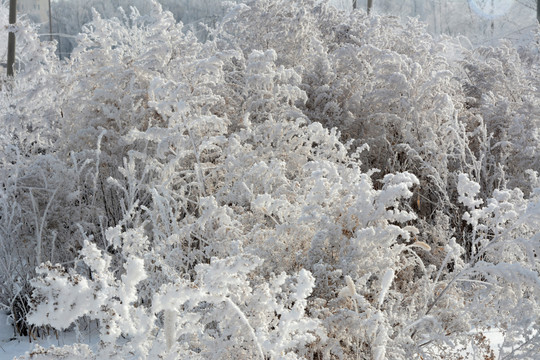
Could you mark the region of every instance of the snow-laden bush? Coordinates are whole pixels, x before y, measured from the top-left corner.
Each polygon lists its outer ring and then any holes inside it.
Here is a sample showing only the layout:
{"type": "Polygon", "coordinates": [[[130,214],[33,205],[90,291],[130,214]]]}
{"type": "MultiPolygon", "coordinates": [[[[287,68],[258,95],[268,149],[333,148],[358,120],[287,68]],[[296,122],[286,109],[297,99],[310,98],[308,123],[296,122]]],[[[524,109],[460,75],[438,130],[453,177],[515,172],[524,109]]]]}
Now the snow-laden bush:
{"type": "Polygon", "coordinates": [[[538,101],[533,74],[507,44],[495,49],[472,49],[464,39],[433,40],[415,19],[403,24],[390,17],[368,17],[363,11],[346,14],[309,0],[296,1],[274,0],[231,4],[227,15],[211,34],[211,40],[202,44],[155,3],[151,15],[105,20],[96,13],[93,22],[87,25],[70,60],[60,64],[41,63],[45,83],[55,81],[59,90],[45,103],[25,90],[42,85],[22,78],[8,97],[19,113],[2,110],[2,119],[36,118],[39,124],[50,124],[47,134],[56,143],[39,142],[42,151],[21,147],[22,129],[3,151],[2,237],[8,245],[1,257],[25,270],[26,284],[40,262],[33,285],[31,323],[65,330],[81,318],[99,321],[101,343],[95,350],[76,346],[51,352],[101,358],[336,358],[395,359],[459,357],[459,349],[472,341],[471,331],[495,327],[506,333],[504,352],[512,348],[511,357],[529,358],[538,348],[538,233],[537,137],[517,131],[534,125],[533,107],[538,101]],[[16,247],[17,239],[27,239],[28,247],[16,247]],[[42,114],[55,114],[52,123],[42,114]]]}
{"type": "Polygon", "coordinates": [[[469,105],[479,124],[475,130],[481,133],[483,139],[475,151],[480,153],[474,174],[476,179],[492,191],[503,184],[512,187],[518,186],[528,193],[531,186],[526,170],[530,169],[539,170],[539,130],[540,126],[538,108],[538,67],[526,65],[527,59],[522,60],[515,49],[506,42],[495,48],[480,47],[469,53],[461,62],[466,76],[463,82],[469,105]],[[499,174],[498,177],[485,176],[489,174],[499,174]]]}
{"type": "Polygon", "coordinates": [[[413,20],[401,24],[397,18],[369,16],[361,12],[346,14],[309,0],[302,0],[301,6],[285,1],[248,1],[225,19],[218,37],[220,41],[231,43],[247,55],[253,50],[271,48],[277,51],[276,63],[293,68],[301,77],[300,88],[306,92],[307,102],[298,106],[310,120],[320,122],[326,126],[339,128],[345,139],[355,139],[357,147],[367,143],[372,151],[363,153],[362,161],[365,170],[375,168],[380,170],[378,179],[391,172],[411,171],[420,179],[420,185],[416,190],[412,207],[419,216],[424,240],[431,244],[433,225],[440,229],[447,222],[460,233],[462,225],[461,218],[455,210],[457,203],[457,180],[460,173],[465,172],[482,185],[482,198],[487,198],[494,189],[503,186],[518,186],[528,193],[531,186],[523,170],[540,170],[537,159],[538,131],[536,111],[538,107],[537,70],[529,67],[507,43],[495,48],[474,49],[465,38],[444,38],[436,42],[425,32],[425,25],[413,20]]]}
{"type": "Polygon", "coordinates": [[[0,41],[3,55],[7,45],[8,31],[14,31],[16,38],[16,62],[14,68],[17,76],[7,79],[5,68],[1,68],[0,81],[0,112],[2,120],[2,132],[0,136],[0,254],[0,306],[11,313],[13,323],[18,333],[27,333],[26,315],[29,309],[27,300],[31,292],[29,282],[35,274],[34,268],[45,260],[63,261],[76,255],[76,251],[66,256],[68,249],[58,249],[54,239],[58,226],[62,227],[67,215],[59,212],[58,196],[65,199],[66,192],[58,191],[58,187],[69,183],[70,169],[55,157],[46,154],[56,138],[58,127],[56,120],[57,111],[54,106],[58,101],[59,89],[52,85],[58,69],[58,62],[54,55],[54,44],[40,42],[34,26],[24,17],[13,25],[8,25],[8,11],[6,2],[0,2],[0,15],[2,22],[0,41]]]}

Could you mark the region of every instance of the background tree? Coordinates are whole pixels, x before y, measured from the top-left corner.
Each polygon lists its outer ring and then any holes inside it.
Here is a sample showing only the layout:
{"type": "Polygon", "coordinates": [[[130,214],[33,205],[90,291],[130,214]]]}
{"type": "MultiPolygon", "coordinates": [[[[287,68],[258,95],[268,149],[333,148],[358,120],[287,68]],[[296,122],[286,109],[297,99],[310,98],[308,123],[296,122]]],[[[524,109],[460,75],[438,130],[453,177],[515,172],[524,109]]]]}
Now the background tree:
{"type": "MultiPolygon", "coordinates": [[[[7,64],[7,75],[12,77],[14,75],[15,53],[15,41],[16,43],[15,34],[13,30],[14,29],[10,29],[8,36],[7,64]]],[[[16,22],[16,0],[10,0],[9,7],[9,25],[14,26],[16,22]]]]}
{"type": "MultiPolygon", "coordinates": [[[[2,64],[2,68],[7,68],[7,59],[8,37],[8,31],[0,31],[0,64],[2,64]]],[[[9,24],[9,6],[5,6],[0,6],[0,22],[4,24],[9,24]]],[[[2,76],[6,74],[2,69],[2,76]]]]}

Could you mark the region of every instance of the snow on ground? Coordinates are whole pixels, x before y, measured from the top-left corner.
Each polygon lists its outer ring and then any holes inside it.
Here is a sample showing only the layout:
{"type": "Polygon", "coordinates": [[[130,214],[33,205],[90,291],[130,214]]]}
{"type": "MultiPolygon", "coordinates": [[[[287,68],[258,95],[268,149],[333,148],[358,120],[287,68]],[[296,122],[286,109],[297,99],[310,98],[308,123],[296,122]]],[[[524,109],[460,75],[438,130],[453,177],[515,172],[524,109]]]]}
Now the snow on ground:
{"type": "Polygon", "coordinates": [[[75,331],[71,331],[59,333],[57,337],[53,332],[48,336],[40,338],[35,341],[30,342],[28,337],[15,336],[12,326],[6,313],[0,311],[0,360],[9,360],[23,355],[27,352],[31,351],[38,345],[44,348],[48,348],[52,346],[60,347],[66,345],[70,345],[79,342],[90,344],[91,348],[97,345],[98,340],[98,332],[94,324],[88,329],[81,329],[79,336],[76,335],[75,331]]]}
{"type": "MultiPolygon", "coordinates": [[[[470,335],[471,342],[460,352],[460,360],[494,359],[507,358],[512,349],[508,347],[503,347],[505,338],[504,333],[499,329],[492,328],[490,329],[483,329],[471,330],[470,335]],[[488,350],[492,350],[492,357],[485,357],[490,355],[488,350]],[[501,354],[502,349],[505,351],[501,354]],[[486,343],[489,347],[485,347],[486,343]],[[482,340],[483,337],[486,340],[482,340]]],[[[440,349],[434,344],[430,345],[432,352],[437,358],[445,359],[444,355],[445,351],[440,349]]]]}

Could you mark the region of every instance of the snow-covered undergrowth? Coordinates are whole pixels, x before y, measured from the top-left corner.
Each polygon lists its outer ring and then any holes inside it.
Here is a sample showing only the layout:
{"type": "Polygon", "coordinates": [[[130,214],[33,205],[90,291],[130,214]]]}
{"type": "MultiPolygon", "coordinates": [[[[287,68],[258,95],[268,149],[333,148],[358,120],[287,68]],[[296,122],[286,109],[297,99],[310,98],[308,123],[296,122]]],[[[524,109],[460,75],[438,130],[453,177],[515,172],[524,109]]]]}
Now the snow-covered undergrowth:
{"type": "Polygon", "coordinates": [[[96,13],[93,22],[86,27],[69,62],[57,62],[46,44],[35,43],[9,90],[1,92],[1,118],[9,135],[2,138],[0,222],[1,249],[0,298],[18,332],[35,338],[48,329],[75,329],[80,322],[98,321],[101,341],[95,349],[82,344],[34,352],[21,359],[67,356],[101,359],[419,359],[456,358],[474,341],[479,356],[490,356],[489,341],[473,338],[472,329],[499,329],[504,335],[501,357],[532,359],[539,349],[540,283],[539,273],[540,221],[538,110],[538,76],[534,49],[519,54],[509,44],[474,50],[464,38],[433,40],[415,19],[403,24],[393,17],[368,17],[364,12],[344,13],[314,1],[261,0],[232,5],[207,42],[201,43],[156,4],[148,17],[134,11],[123,19],[104,20],[96,13]]]}

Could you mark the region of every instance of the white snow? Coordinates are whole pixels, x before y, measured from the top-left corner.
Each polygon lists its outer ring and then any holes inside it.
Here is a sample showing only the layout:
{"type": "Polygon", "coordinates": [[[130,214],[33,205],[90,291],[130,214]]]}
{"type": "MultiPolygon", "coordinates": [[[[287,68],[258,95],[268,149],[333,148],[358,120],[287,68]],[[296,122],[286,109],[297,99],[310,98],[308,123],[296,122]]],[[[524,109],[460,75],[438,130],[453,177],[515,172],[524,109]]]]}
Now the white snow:
{"type": "MultiPolygon", "coordinates": [[[[52,330],[49,335],[45,335],[35,340],[30,341],[29,337],[15,336],[10,320],[5,312],[1,311],[0,314],[0,360],[10,360],[25,355],[25,353],[30,352],[38,346],[45,348],[49,348],[53,346],[58,347],[80,343],[88,344],[92,349],[96,347],[99,340],[96,324],[92,323],[87,329],[81,329],[78,337],[74,330],[59,332],[57,336],[52,330]]],[[[64,359],[67,360],[81,360],[81,358],[76,359],[64,359]]]]}

